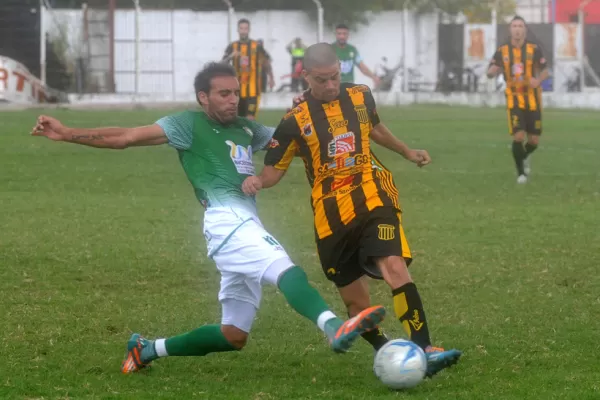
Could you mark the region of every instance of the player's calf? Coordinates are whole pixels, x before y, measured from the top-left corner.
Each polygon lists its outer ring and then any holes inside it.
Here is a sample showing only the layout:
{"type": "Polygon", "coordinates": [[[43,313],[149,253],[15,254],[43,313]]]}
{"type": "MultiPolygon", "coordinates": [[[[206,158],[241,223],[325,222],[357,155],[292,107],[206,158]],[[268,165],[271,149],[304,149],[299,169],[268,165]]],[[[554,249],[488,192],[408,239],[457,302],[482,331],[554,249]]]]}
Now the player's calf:
{"type": "MultiPolygon", "coordinates": [[[[371,306],[367,280],[362,277],[346,286],[339,288],[339,291],[346,307],[350,318],[354,317],[371,306]]],[[[389,340],[378,325],[374,330],[366,332],[361,335],[376,351],[385,345],[389,340]]]]}
{"type": "Polygon", "coordinates": [[[235,348],[239,350],[243,349],[247,343],[248,337],[248,333],[232,325],[221,325],[221,331],[226,340],[235,348]]]}
{"type": "Polygon", "coordinates": [[[516,167],[518,176],[520,180],[526,179],[525,167],[524,162],[527,157],[527,154],[524,145],[525,136],[525,132],[520,131],[516,133],[513,137],[512,148],[512,152],[516,167]]]}
{"type": "Polygon", "coordinates": [[[394,308],[396,315],[410,339],[424,349],[431,345],[427,321],[420,296],[416,286],[412,281],[404,258],[399,256],[389,256],[376,259],[376,263],[382,273],[384,279],[392,289],[394,308]]]}

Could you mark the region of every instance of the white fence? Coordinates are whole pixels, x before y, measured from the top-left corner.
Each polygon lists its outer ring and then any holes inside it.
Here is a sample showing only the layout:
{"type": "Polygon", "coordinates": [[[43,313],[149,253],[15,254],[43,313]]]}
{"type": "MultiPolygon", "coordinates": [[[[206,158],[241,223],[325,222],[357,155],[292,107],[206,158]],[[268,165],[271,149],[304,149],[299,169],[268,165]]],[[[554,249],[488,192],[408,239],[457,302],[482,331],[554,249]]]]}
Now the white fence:
{"type": "MultiPolygon", "coordinates": [[[[137,93],[146,94],[176,95],[190,93],[194,75],[205,63],[221,59],[228,42],[228,12],[196,12],[184,10],[141,10],[137,25],[135,10],[116,10],[115,15],[115,73],[116,93],[135,93],[137,71],[137,93]],[[138,26],[139,68],[136,72],[135,53],[136,26],[138,26]]],[[[400,64],[405,54],[407,67],[419,69],[423,80],[434,82],[437,75],[437,17],[433,15],[415,16],[411,14],[406,20],[406,49],[403,48],[405,35],[402,12],[388,12],[374,15],[369,25],[352,33],[350,40],[360,51],[370,69],[377,69],[381,62],[382,57],[386,57],[391,65],[400,64]]],[[[265,49],[272,55],[276,86],[286,82],[279,77],[291,73],[291,59],[285,48],[294,38],[299,37],[308,45],[316,42],[318,29],[317,22],[310,19],[306,13],[298,11],[261,11],[254,13],[236,13],[236,18],[246,17],[252,22],[251,37],[264,40],[265,49]]],[[[82,10],[54,10],[47,25],[54,31],[60,26],[67,26],[69,48],[80,49],[83,27],[82,10]]],[[[323,40],[331,42],[335,39],[333,32],[325,31],[323,40]]],[[[358,72],[358,83],[371,83],[358,72]]],[[[236,37],[238,33],[232,32],[232,37],[236,37]]]]}
{"type": "MultiPolygon", "coordinates": [[[[317,42],[318,24],[305,13],[298,11],[261,11],[253,13],[236,13],[233,26],[228,12],[197,12],[186,10],[142,10],[137,12],[133,10],[117,10],[115,14],[114,59],[115,94],[70,95],[71,102],[100,103],[194,101],[193,86],[194,75],[205,63],[221,59],[230,37],[236,37],[235,20],[244,17],[252,21],[251,37],[263,40],[266,48],[272,56],[277,88],[287,81],[281,77],[291,72],[291,59],[285,48],[295,38],[300,36],[307,45],[317,42]]],[[[389,67],[402,66],[390,93],[378,93],[379,103],[392,105],[422,102],[481,105],[503,104],[503,95],[497,92],[489,93],[496,85],[491,81],[478,89],[486,94],[453,93],[448,95],[437,93],[403,93],[402,70],[412,70],[411,79],[432,89],[438,78],[438,15],[418,15],[411,12],[396,11],[371,15],[369,25],[352,32],[350,40],[359,50],[366,64],[377,72],[389,67]]],[[[80,57],[83,51],[92,51],[82,43],[85,20],[83,10],[55,10],[44,15],[51,36],[61,35],[68,43],[69,57],[80,57]]],[[[495,50],[496,30],[493,24],[466,24],[464,28],[464,42],[462,58],[465,66],[485,65],[495,50]],[[482,49],[473,55],[471,43],[473,30],[483,34],[482,49]]],[[[545,93],[546,104],[559,107],[587,107],[600,108],[598,93],[545,93]]],[[[267,93],[263,98],[263,108],[280,108],[288,105],[291,94],[267,93]]],[[[107,59],[91,59],[90,68],[95,71],[106,69],[107,59]]],[[[582,62],[579,55],[562,61],[566,67],[582,62]]],[[[372,83],[357,70],[356,83],[372,83]]],[[[334,41],[333,32],[325,31],[324,41],[334,41]]],[[[563,27],[556,25],[557,36],[564,33],[563,27]]],[[[583,51],[581,41],[576,42],[579,54],[583,51]]],[[[559,68],[556,79],[566,76],[559,68]]]]}

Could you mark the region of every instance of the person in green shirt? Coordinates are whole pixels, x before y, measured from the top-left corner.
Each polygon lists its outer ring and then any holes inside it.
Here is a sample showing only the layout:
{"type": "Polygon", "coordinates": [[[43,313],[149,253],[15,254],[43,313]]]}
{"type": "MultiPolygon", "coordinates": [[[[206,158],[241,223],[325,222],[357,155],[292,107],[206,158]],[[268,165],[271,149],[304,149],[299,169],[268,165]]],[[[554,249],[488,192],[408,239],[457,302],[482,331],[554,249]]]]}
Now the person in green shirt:
{"type": "MultiPolygon", "coordinates": [[[[221,323],[205,325],[183,334],[164,339],[148,340],[136,332],[128,339],[126,356],[121,367],[121,372],[128,374],[148,367],[152,361],[165,356],[203,356],[210,353],[241,350],[245,345],[261,300],[263,284],[275,285],[284,296],[291,308],[317,325],[326,335],[334,352],[346,352],[358,337],[375,329],[386,313],[384,307],[376,306],[344,322],[334,314],[319,293],[308,281],[306,273],[292,261],[282,246],[264,228],[258,216],[255,197],[245,195],[241,187],[244,180],[255,173],[252,157],[253,150],[261,150],[275,145],[272,140],[274,130],[237,115],[240,85],[233,67],[220,63],[210,63],[196,76],[194,84],[197,100],[203,110],[186,111],[163,117],[153,124],[131,128],[112,127],[87,129],[67,127],[56,119],[45,115],[39,116],[31,135],[46,137],[51,140],[109,149],[168,144],[176,149],[180,162],[198,200],[205,209],[203,230],[208,249],[208,255],[215,263],[221,275],[219,297],[222,309],[221,323]]],[[[189,222],[194,224],[195,215],[190,215],[189,222]]]]}
{"type": "Polygon", "coordinates": [[[362,73],[373,80],[373,87],[376,88],[379,84],[379,79],[365,64],[356,47],[348,43],[349,33],[349,28],[344,24],[338,24],[335,31],[336,37],[336,42],[333,43],[337,56],[340,60],[341,74],[341,83],[354,83],[354,68],[356,65],[362,73]]]}

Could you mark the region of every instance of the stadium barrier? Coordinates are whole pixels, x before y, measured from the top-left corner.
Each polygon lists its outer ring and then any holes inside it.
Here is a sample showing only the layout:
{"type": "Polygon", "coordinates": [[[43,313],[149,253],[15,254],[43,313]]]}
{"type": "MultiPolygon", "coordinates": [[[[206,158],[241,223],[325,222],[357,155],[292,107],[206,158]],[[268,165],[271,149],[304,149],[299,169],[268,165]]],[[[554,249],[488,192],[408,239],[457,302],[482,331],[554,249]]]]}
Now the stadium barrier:
{"type": "MultiPolygon", "coordinates": [[[[439,104],[451,106],[492,107],[504,107],[505,103],[504,95],[498,92],[492,93],[470,93],[460,92],[447,94],[436,92],[413,92],[409,93],[397,92],[374,92],[375,98],[379,106],[401,106],[413,104],[439,104]]],[[[115,94],[97,94],[79,95],[75,94],[69,95],[69,107],[118,107],[123,105],[155,107],[183,104],[195,105],[195,94],[191,93],[187,95],[181,94],[174,97],[170,94],[139,94],[135,95],[115,94]]],[[[579,93],[543,93],[543,105],[547,108],[582,109],[600,109],[600,92],[590,92],[579,93]]],[[[284,109],[290,107],[294,95],[290,93],[264,93],[261,98],[261,109],[284,109]]]]}

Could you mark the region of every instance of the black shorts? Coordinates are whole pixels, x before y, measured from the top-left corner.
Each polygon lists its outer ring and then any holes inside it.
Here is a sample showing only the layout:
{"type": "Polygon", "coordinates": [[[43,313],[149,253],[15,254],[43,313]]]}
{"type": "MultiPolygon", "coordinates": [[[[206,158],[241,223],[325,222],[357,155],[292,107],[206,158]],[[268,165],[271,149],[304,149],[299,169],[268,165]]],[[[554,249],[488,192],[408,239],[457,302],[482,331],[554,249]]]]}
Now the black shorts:
{"type": "Polygon", "coordinates": [[[391,256],[403,256],[408,264],[413,260],[401,223],[401,213],[393,207],[379,207],[366,214],[358,216],[347,225],[343,231],[336,232],[322,239],[317,238],[317,248],[322,267],[326,277],[340,287],[346,286],[365,275],[378,279],[382,279],[381,273],[374,263],[373,258],[391,256]]]}
{"type": "Polygon", "coordinates": [[[513,135],[518,132],[523,131],[529,134],[536,135],[541,135],[542,131],[541,114],[540,110],[533,111],[516,107],[508,109],[509,127],[509,133],[513,135]]]}
{"type": "Polygon", "coordinates": [[[256,97],[248,97],[239,99],[238,110],[238,116],[242,117],[246,117],[250,116],[255,117],[257,116],[260,100],[260,96],[256,97]]]}

